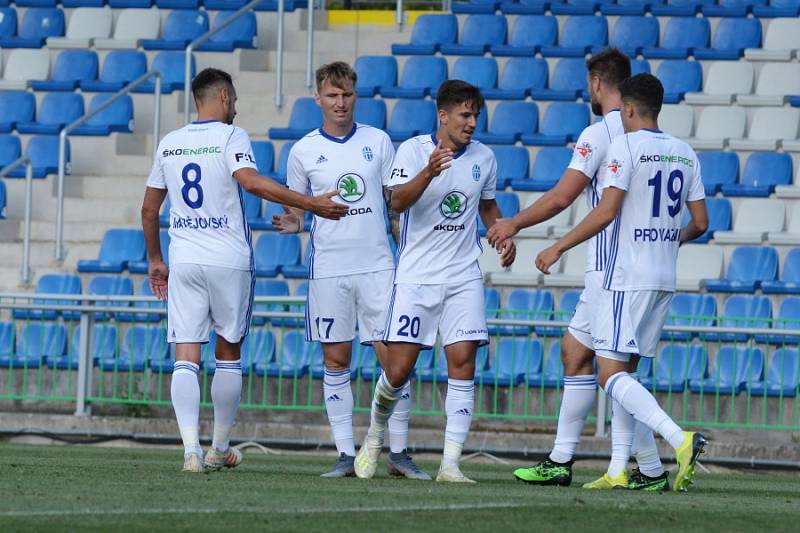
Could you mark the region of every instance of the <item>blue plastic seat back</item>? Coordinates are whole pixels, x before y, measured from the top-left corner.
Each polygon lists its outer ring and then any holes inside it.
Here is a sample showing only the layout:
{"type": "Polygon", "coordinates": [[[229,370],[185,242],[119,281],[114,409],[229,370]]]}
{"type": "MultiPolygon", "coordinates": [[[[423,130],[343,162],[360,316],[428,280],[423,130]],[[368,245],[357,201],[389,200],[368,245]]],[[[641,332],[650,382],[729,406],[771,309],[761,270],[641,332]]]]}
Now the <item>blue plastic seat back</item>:
{"type": "MultiPolygon", "coordinates": [[[[82,284],[79,276],[70,274],[44,274],[38,281],[36,287],[36,293],[47,294],[81,294],[82,290],[82,284]]],[[[79,303],[74,300],[58,300],[38,299],[35,301],[43,303],[58,305],[75,305],[79,303]]]]}
{"type": "Polygon", "coordinates": [[[582,58],[565,58],[558,61],[556,65],[551,79],[549,88],[554,90],[581,91],[587,90],[587,72],[585,60],[582,58]]]}
{"type": "Polygon", "coordinates": [[[800,283],[800,248],[792,248],[783,260],[783,268],[780,279],[783,281],[793,283],[800,283]]]}
{"type": "Polygon", "coordinates": [[[431,132],[435,130],[437,119],[436,110],[434,102],[427,100],[398,100],[395,104],[391,116],[389,124],[389,130],[403,131],[416,130],[423,132],[431,132]]]}
{"type": "Polygon", "coordinates": [[[82,95],[73,93],[47,93],[40,104],[38,115],[38,123],[43,124],[57,124],[66,125],[81,117],[84,113],[84,101],[82,95]]]}
{"type": "MultiPolygon", "coordinates": [[[[107,108],[91,118],[85,123],[90,126],[114,126],[132,131],[133,127],[134,112],[133,107],[133,101],[130,95],[125,95],[113,103],[107,108]]],[[[109,93],[104,94],[98,94],[93,97],[90,103],[89,112],[93,111],[110,99],[113,95],[109,93]]]]}
{"type": "MultiPolygon", "coordinates": [[[[32,161],[35,168],[48,168],[57,169],[59,158],[59,136],[41,135],[32,137],[28,142],[25,153],[32,161]]],[[[70,144],[68,139],[66,147],[66,161],[70,162],[70,144]]]]}
{"type": "Polygon", "coordinates": [[[610,46],[625,50],[634,50],[645,47],[656,47],[658,44],[660,28],[658,19],[655,17],[633,16],[623,16],[618,19],[614,27],[612,38],[611,36],[610,46]]]}
{"type": "Polygon", "coordinates": [[[585,104],[581,104],[568,102],[555,102],[550,104],[545,112],[541,128],[542,134],[555,135],[572,135],[577,137],[584,128],[589,125],[589,109],[585,104]]]}
{"type": "Polygon", "coordinates": [[[89,50],[65,50],[59,54],[54,65],[51,77],[53,81],[89,81],[97,79],[99,70],[99,60],[96,52],[89,50]]]}
{"type": "Polygon", "coordinates": [[[255,249],[255,259],[257,268],[267,268],[274,267],[285,264],[298,264],[300,257],[300,238],[296,235],[286,235],[270,233],[264,233],[258,238],[255,249]]]}
{"type": "Polygon", "coordinates": [[[465,56],[458,59],[455,64],[452,72],[450,78],[465,81],[481,89],[493,88],[497,85],[498,71],[497,63],[495,59],[490,57],[471,57],[465,56]]]}
{"type": "Polygon", "coordinates": [[[556,44],[558,36],[558,25],[557,18],[553,16],[535,15],[524,15],[518,17],[516,22],[513,27],[509,40],[509,45],[518,47],[545,46],[551,46],[556,44]]]}
{"type": "Polygon", "coordinates": [[[498,192],[496,195],[496,202],[504,218],[509,218],[514,216],[519,212],[520,208],[519,198],[517,194],[513,192],[498,192]]]}
{"type": "Polygon", "coordinates": [[[293,105],[289,122],[289,128],[307,131],[311,131],[322,126],[322,110],[312,97],[302,97],[297,99],[293,105]]]}
{"type": "Polygon", "coordinates": [[[568,166],[572,156],[572,150],[565,147],[544,147],[538,151],[531,175],[531,179],[545,181],[557,181],[561,176],[568,166]]]}
{"type": "Polygon", "coordinates": [[[569,16],[566,20],[560,33],[559,46],[566,47],[601,46],[608,44],[608,28],[605,16],[591,16],[569,16]]]}
{"type": "Polygon", "coordinates": [[[792,163],[792,158],[788,153],[766,152],[754,152],[748,157],[741,180],[742,185],[755,186],[764,186],[787,185],[791,183],[793,174],[792,163]]]}
{"type": "Polygon", "coordinates": [[[462,29],[459,40],[459,44],[466,45],[481,45],[504,44],[506,40],[507,32],[507,26],[506,17],[502,15],[478,14],[468,16],[462,29]]]}
{"type": "Polygon", "coordinates": [[[661,47],[667,49],[676,49],[704,47],[708,46],[710,39],[710,25],[708,19],[700,18],[674,17],[667,24],[661,43],[661,47]]]}
{"type": "Polygon", "coordinates": [[[688,367],[689,359],[688,355],[689,349],[686,344],[672,343],[663,347],[658,356],[656,363],[655,375],[656,379],[666,381],[671,384],[675,384],[684,382],[688,373],[688,367]]]}
{"type": "Polygon", "coordinates": [[[456,43],[458,32],[458,22],[456,16],[451,14],[424,14],[417,18],[412,31],[411,40],[411,44],[433,44],[456,43]]]}
{"type": "Polygon", "coordinates": [[[795,330],[800,329],[800,297],[785,297],[782,301],[779,308],[778,315],[773,324],[773,328],[778,329],[790,329],[795,330]]]}
{"type": "Polygon", "coordinates": [[[368,98],[359,98],[356,104],[354,118],[357,123],[366,124],[379,129],[385,129],[387,117],[387,110],[385,101],[383,100],[368,98]]]}
{"type": "Polygon", "coordinates": [[[67,342],[67,334],[64,324],[49,322],[30,322],[25,325],[20,336],[17,339],[17,354],[28,358],[35,357],[42,357],[57,358],[65,353],[67,342]]]}
{"type": "Polygon", "coordinates": [[[285,178],[287,172],[288,158],[290,151],[294,144],[294,141],[290,142],[286,142],[282,147],[279,156],[277,170],[276,168],[276,173],[284,177],[285,178]]]}
{"type": "Polygon", "coordinates": [[[508,134],[517,134],[528,133],[537,131],[538,123],[538,107],[535,103],[502,101],[498,104],[493,113],[489,130],[491,133],[508,134]]]}
{"type": "Polygon", "coordinates": [[[354,68],[357,74],[357,80],[356,89],[364,87],[377,87],[386,86],[391,87],[397,85],[398,67],[395,57],[391,56],[360,56],[356,60],[354,68]]]}
{"type": "Polygon", "coordinates": [[[507,61],[500,81],[498,87],[502,89],[542,89],[547,86],[549,74],[547,62],[542,58],[512,57],[507,61]]]}
{"type": "MultiPolygon", "coordinates": [[[[90,281],[88,287],[88,293],[92,295],[99,295],[112,296],[116,295],[125,296],[133,296],[133,285],[130,278],[122,276],[95,276],[90,281]]],[[[127,306],[126,303],[113,303],[109,305],[120,305],[127,306]]]]}
{"type": "Polygon", "coordinates": [[[563,365],[560,353],[560,341],[556,341],[551,344],[547,353],[547,357],[544,364],[544,372],[543,372],[545,379],[556,381],[560,387],[563,376],[563,365]]]}
{"type": "Polygon", "coordinates": [[[731,229],[732,217],[732,208],[730,200],[726,198],[707,198],[706,203],[708,212],[709,224],[708,231],[727,230],[731,229]]]}
{"type": "Polygon", "coordinates": [[[111,229],[106,232],[102,241],[98,259],[102,261],[114,262],[127,261],[140,261],[145,259],[145,244],[143,231],[134,229],[111,229]]]}
{"type": "Polygon", "coordinates": [[[712,295],[706,294],[682,293],[676,293],[672,299],[670,311],[669,315],[665,323],[666,325],[689,326],[713,326],[716,315],[716,301],[712,295]]]}
{"type": "Polygon", "coordinates": [[[541,372],[542,364],[542,344],[537,340],[523,337],[519,338],[506,338],[500,339],[496,349],[495,361],[492,368],[497,376],[508,377],[523,374],[537,374],[541,372]]]}
{"type": "Polygon", "coordinates": [[[771,303],[768,297],[760,295],[734,295],[727,298],[724,306],[723,315],[719,322],[721,327],[757,328],[769,328],[772,311],[771,303]]]}
{"type": "Polygon", "coordinates": [[[261,208],[262,200],[260,197],[243,190],[241,192],[242,201],[244,206],[245,217],[247,220],[258,219],[261,215],[261,208]]]}
{"type": "Polygon", "coordinates": [[[631,76],[638,74],[643,73],[651,73],[651,67],[649,61],[645,59],[631,59],[631,76]]]}
{"type": "Polygon", "coordinates": [[[16,329],[14,323],[9,321],[2,321],[0,324],[0,355],[7,356],[14,353],[14,351],[16,340],[16,329]]]}
{"type": "Polygon", "coordinates": [[[679,60],[668,60],[662,62],[657,71],[657,76],[664,87],[664,94],[676,93],[695,92],[701,91],[703,78],[703,73],[701,64],[697,61],[679,60]]]}
{"type": "MultiPolygon", "coordinates": [[[[21,153],[21,144],[18,136],[11,135],[0,135],[0,168],[1,168],[11,163],[20,157],[21,153]]],[[[4,105],[1,101],[0,103],[0,109],[4,105]]]]}
{"type": "MultiPolygon", "coordinates": [[[[712,43],[712,48],[719,50],[735,50],[747,48],[761,48],[762,31],[761,22],[759,18],[722,18],[717,26],[712,43]]],[[[751,4],[753,0],[746,0],[751,4]]]]}
{"type": "MultiPolygon", "coordinates": [[[[289,291],[288,284],[283,280],[257,280],[255,287],[255,296],[289,296],[289,291]]],[[[276,303],[255,303],[254,308],[257,311],[286,311],[288,306],[276,303]]]]}
{"type": "Polygon", "coordinates": [[[529,154],[526,148],[515,146],[496,146],[492,148],[495,154],[497,165],[497,176],[499,180],[506,179],[524,179],[529,177],[529,154]]]}
{"type": "Polygon", "coordinates": [[[17,14],[16,9],[8,7],[0,7],[0,37],[13,37],[16,35],[17,27],[17,14]]]}
{"type": "Polygon", "coordinates": [[[568,290],[563,293],[559,302],[558,311],[566,313],[559,318],[562,320],[568,320],[574,313],[580,298],[581,291],[575,290],[568,290]]]}
{"type": "Polygon", "coordinates": [[[265,329],[257,328],[251,330],[242,342],[241,351],[241,362],[242,368],[248,368],[254,365],[265,365],[273,361],[275,356],[275,340],[273,332],[265,329]]]}
{"type": "MultiPolygon", "coordinates": [[[[178,85],[183,88],[185,80],[185,53],[181,51],[163,51],[156,54],[152,61],[151,69],[160,72],[162,77],[162,84],[167,85],[178,85]]],[[[192,54],[190,69],[192,79],[196,73],[196,63],[195,56],[192,54]]]]}
{"type": "MultiPolygon", "coordinates": [[[[255,13],[249,12],[239,18],[228,26],[211,37],[210,42],[221,42],[225,43],[232,42],[246,42],[255,45],[254,41],[257,33],[257,22],[255,13]]],[[[220,11],[214,19],[213,28],[217,28],[232,17],[236,11],[220,11]]]]}
{"type": "Polygon", "coordinates": [[[731,257],[726,276],[726,279],[733,281],[739,281],[747,283],[776,279],[778,270],[778,254],[776,248],[768,247],[743,246],[735,249],[731,257]]]}
{"type": "Polygon", "coordinates": [[[306,342],[304,332],[292,330],[284,333],[281,349],[277,354],[276,361],[280,368],[287,370],[300,370],[301,368],[310,364],[312,352],[314,348],[312,344],[319,344],[306,342]]]}
{"type": "Polygon", "coordinates": [[[0,94],[0,123],[6,123],[29,122],[34,120],[36,109],[36,102],[34,94],[30,92],[16,91],[2,91],[0,94]]]}
{"type": "Polygon", "coordinates": [[[147,70],[147,59],[144,52],[132,50],[114,50],[107,55],[103,63],[103,67],[100,76],[100,81],[112,83],[127,83],[134,80],[144,74],[147,70]]]}
{"type": "Polygon", "coordinates": [[[500,307],[500,296],[499,291],[495,288],[488,287],[484,289],[484,302],[487,318],[495,318],[500,307]]]}
{"type": "Polygon", "coordinates": [[[740,170],[738,153],[734,152],[730,152],[712,151],[713,152],[702,152],[697,155],[699,159],[702,171],[702,178],[703,182],[706,187],[721,185],[733,184],[737,182],[739,178],[739,170],[740,170]]]}
{"type": "Polygon", "coordinates": [[[268,141],[253,141],[252,144],[253,152],[259,173],[263,175],[273,172],[275,155],[274,145],[268,141]]]}
{"type": "Polygon", "coordinates": [[[800,354],[797,349],[782,348],[775,351],[770,358],[769,365],[767,372],[767,379],[768,383],[781,386],[785,388],[793,387],[796,388],[800,382],[800,354]]]}
{"type": "MultiPolygon", "coordinates": [[[[101,359],[113,359],[116,355],[119,331],[117,325],[103,324],[95,324],[93,328],[92,345],[92,358],[96,360],[101,359]]],[[[73,329],[70,344],[68,348],[68,355],[71,361],[76,361],[79,356],[79,351],[81,327],[78,326],[73,329]]],[[[166,336],[164,340],[166,345],[166,336]]],[[[123,343],[123,351],[125,347],[123,343]]]]}
{"type": "Polygon", "coordinates": [[[35,7],[27,10],[23,18],[22,23],[19,29],[19,37],[30,39],[45,39],[49,37],[56,37],[63,36],[65,32],[65,19],[63,10],[56,8],[45,8],[35,7]]]}
{"type": "Polygon", "coordinates": [[[447,79],[448,73],[447,62],[443,57],[421,56],[412,56],[407,61],[404,67],[399,86],[405,88],[412,88],[416,89],[430,87],[433,94],[435,94],[442,82],[447,79]]]}
{"type": "Polygon", "coordinates": [[[207,32],[209,28],[208,15],[206,11],[186,10],[176,10],[169,13],[162,28],[161,39],[166,40],[192,40],[207,32]]]}
{"type": "Polygon", "coordinates": [[[529,319],[548,320],[552,318],[554,307],[553,295],[550,291],[534,289],[514,289],[508,296],[505,309],[516,312],[503,313],[503,318],[520,319],[529,319]]]}

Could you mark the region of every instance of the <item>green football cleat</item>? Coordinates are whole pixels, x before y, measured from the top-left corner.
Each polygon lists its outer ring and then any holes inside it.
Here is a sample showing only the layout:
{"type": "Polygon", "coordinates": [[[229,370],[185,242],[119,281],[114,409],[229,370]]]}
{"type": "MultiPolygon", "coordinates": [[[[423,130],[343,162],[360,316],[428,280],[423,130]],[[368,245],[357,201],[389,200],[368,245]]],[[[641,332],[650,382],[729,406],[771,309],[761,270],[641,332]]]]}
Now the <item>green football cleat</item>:
{"type": "Polygon", "coordinates": [[[686,491],[689,485],[693,483],[695,472],[694,468],[700,454],[703,453],[703,448],[707,442],[702,434],[695,432],[688,432],[684,431],[684,441],[682,445],[675,450],[676,461],[678,465],[678,469],[673,488],[674,491],[686,491]]]}
{"type": "Polygon", "coordinates": [[[604,473],[603,476],[594,481],[586,483],[582,486],[584,489],[603,490],[609,490],[628,489],[628,481],[627,474],[624,470],[620,474],[613,478],[608,475],[608,473],[604,473]]]}
{"type": "Polygon", "coordinates": [[[545,459],[533,467],[527,468],[521,468],[514,471],[514,476],[519,480],[528,483],[538,485],[546,485],[569,486],[572,480],[572,468],[573,460],[566,463],[555,463],[549,459],[545,459]]]}
{"type": "Polygon", "coordinates": [[[650,477],[640,472],[639,468],[635,468],[632,472],[629,478],[627,489],[632,490],[639,490],[649,492],[666,492],[670,490],[670,486],[668,478],[668,474],[665,470],[660,476],[654,477],[650,477]]]}

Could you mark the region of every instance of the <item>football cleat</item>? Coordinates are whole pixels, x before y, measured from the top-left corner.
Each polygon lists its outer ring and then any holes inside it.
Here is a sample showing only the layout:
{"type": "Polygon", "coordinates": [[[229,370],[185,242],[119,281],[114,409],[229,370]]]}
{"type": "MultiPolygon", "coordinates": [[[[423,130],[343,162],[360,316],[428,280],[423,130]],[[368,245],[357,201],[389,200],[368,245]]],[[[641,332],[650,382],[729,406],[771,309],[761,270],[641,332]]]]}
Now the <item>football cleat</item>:
{"type": "Polygon", "coordinates": [[[529,468],[521,468],[514,471],[514,476],[519,480],[528,483],[538,485],[547,485],[570,486],[572,479],[572,468],[573,460],[566,463],[555,463],[548,458],[529,468]]]}
{"type": "Polygon", "coordinates": [[[447,467],[440,467],[439,471],[436,478],[436,482],[470,483],[476,483],[475,481],[465,476],[457,466],[451,466],[447,467]]]}
{"type": "Polygon", "coordinates": [[[627,488],[630,490],[639,490],[649,492],[666,492],[670,490],[670,486],[668,478],[668,474],[665,470],[660,476],[650,477],[644,474],[637,468],[632,471],[632,472],[629,478],[627,488]]]}
{"type": "Polygon", "coordinates": [[[205,467],[211,470],[219,470],[223,468],[233,468],[239,465],[243,459],[242,453],[235,448],[229,447],[227,451],[223,452],[213,447],[210,448],[205,457],[205,467]]]}
{"type": "Polygon", "coordinates": [[[399,477],[404,477],[415,480],[431,480],[432,478],[425,472],[420,469],[413,461],[411,457],[407,453],[407,449],[399,453],[390,453],[388,463],[388,472],[390,476],[399,477]]]}
{"type": "Polygon", "coordinates": [[[355,471],[354,466],[355,456],[349,456],[343,452],[338,457],[334,466],[333,469],[321,475],[320,477],[328,478],[355,477],[355,471]]]}
{"type": "Polygon", "coordinates": [[[355,474],[360,478],[372,478],[376,472],[378,459],[380,455],[382,447],[382,443],[376,439],[371,439],[368,434],[364,440],[362,445],[355,458],[354,465],[355,474]]]}
{"type": "Polygon", "coordinates": [[[678,469],[673,488],[674,491],[686,491],[689,485],[693,483],[695,472],[694,468],[697,462],[698,458],[707,442],[702,434],[695,432],[688,432],[684,431],[684,443],[675,450],[676,461],[678,465],[678,469]]]}
{"type": "Polygon", "coordinates": [[[184,464],[182,470],[185,472],[202,473],[204,472],[203,458],[200,454],[193,453],[185,455],[184,464]]]}
{"type": "Polygon", "coordinates": [[[608,473],[604,473],[603,476],[594,481],[583,484],[583,489],[606,490],[628,489],[628,480],[627,473],[624,471],[613,478],[608,475],[608,473]]]}

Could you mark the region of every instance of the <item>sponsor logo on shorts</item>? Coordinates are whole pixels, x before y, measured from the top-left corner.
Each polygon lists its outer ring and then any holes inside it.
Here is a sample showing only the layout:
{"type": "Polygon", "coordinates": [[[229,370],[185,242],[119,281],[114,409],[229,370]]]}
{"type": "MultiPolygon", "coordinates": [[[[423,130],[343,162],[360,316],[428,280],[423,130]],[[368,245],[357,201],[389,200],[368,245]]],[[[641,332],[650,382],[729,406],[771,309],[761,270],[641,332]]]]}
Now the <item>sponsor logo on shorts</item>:
{"type": "Polygon", "coordinates": [[[609,342],[605,339],[592,337],[592,343],[595,345],[603,345],[608,343],[609,342]]]}
{"type": "Polygon", "coordinates": [[[372,161],[374,157],[372,149],[368,146],[364,146],[362,149],[362,155],[366,161],[370,162],[372,161]]]}
{"type": "Polygon", "coordinates": [[[383,337],[385,333],[385,329],[373,329],[372,335],[377,338],[378,337],[383,337]]]}
{"type": "Polygon", "coordinates": [[[359,201],[365,196],[365,183],[362,177],[355,173],[346,173],[338,178],[336,187],[339,191],[339,196],[348,203],[354,203],[359,201]]]}
{"type": "Polygon", "coordinates": [[[447,193],[440,203],[440,211],[443,216],[450,219],[458,218],[465,212],[467,205],[467,198],[465,194],[458,190],[453,190],[447,193]]]}
{"type": "Polygon", "coordinates": [[[456,333],[456,337],[460,337],[467,336],[488,334],[488,330],[484,328],[480,328],[478,329],[458,329],[456,333]]]}

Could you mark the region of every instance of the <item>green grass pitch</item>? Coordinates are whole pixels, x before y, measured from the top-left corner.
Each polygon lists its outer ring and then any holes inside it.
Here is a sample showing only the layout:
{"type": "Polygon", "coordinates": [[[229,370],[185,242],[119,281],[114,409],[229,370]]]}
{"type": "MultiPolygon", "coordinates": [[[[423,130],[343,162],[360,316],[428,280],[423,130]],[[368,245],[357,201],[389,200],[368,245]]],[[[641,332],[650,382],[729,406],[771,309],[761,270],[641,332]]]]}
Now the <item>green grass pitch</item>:
{"type": "MultiPolygon", "coordinates": [[[[77,446],[0,445],[0,532],[48,531],[302,531],[367,532],[488,531],[499,533],[507,531],[705,531],[797,531],[800,523],[800,475],[763,472],[699,474],[690,493],[650,494],[620,491],[599,492],[583,490],[579,486],[600,473],[577,463],[571,488],[533,487],[512,480],[513,466],[465,463],[464,472],[479,482],[476,486],[450,485],[388,478],[383,464],[374,480],[345,479],[339,480],[320,479],[317,475],[332,464],[333,456],[299,454],[265,455],[253,449],[245,450],[245,462],[237,469],[205,474],[181,474],[181,454],[179,449],[108,448],[77,446]]],[[[419,461],[427,471],[435,475],[436,461],[419,461]]]]}

